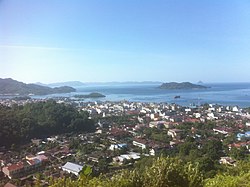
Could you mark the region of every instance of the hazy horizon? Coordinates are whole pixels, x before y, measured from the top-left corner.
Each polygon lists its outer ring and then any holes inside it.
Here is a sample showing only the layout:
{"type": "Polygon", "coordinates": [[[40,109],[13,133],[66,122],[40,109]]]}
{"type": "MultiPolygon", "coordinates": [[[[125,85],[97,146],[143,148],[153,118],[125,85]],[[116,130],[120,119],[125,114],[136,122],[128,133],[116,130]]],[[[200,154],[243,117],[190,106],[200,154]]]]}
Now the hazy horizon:
{"type": "Polygon", "coordinates": [[[46,84],[50,83],[71,81],[92,82],[139,82],[148,81],[171,82],[189,82],[196,83],[200,80],[205,83],[236,82],[250,82],[250,77],[249,71],[250,67],[250,2],[246,0],[239,1],[231,0],[222,0],[218,1],[204,0],[177,1],[169,0],[144,1],[134,0],[123,1],[107,0],[97,0],[85,1],[75,0],[71,1],[27,0],[20,1],[14,0],[1,0],[0,5],[0,60],[1,64],[0,73],[0,78],[10,78],[27,83],[41,82],[46,84]]]}
{"type": "Polygon", "coordinates": [[[152,81],[148,80],[142,81],[106,81],[99,81],[93,82],[95,81],[90,81],[72,80],[68,80],[56,82],[40,82],[42,81],[34,82],[35,81],[28,82],[24,82],[20,80],[15,79],[11,77],[0,77],[1,80],[1,78],[5,79],[9,79],[9,78],[14,80],[28,84],[42,84],[46,85],[55,84],[66,83],[75,82],[79,82],[85,84],[119,84],[134,83],[138,84],[142,83],[143,84],[152,83],[156,84],[159,83],[163,83],[178,82],[176,83],[190,82],[194,84],[250,84],[250,81],[246,82],[248,81],[242,82],[244,81],[233,82],[235,81],[229,82],[219,82],[221,81],[213,82],[205,82],[200,80],[195,82],[189,81],[184,81],[186,80],[180,81],[170,81],[172,80],[164,81],[152,81]]]}

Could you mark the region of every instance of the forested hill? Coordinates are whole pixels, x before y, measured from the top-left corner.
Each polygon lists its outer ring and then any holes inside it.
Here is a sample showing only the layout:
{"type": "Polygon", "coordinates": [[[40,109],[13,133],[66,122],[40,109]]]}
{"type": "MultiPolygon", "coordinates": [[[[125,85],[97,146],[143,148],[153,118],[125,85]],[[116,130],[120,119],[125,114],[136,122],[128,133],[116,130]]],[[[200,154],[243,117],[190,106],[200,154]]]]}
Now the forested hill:
{"type": "Polygon", "coordinates": [[[180,83],[174,82],[170,82],[168,83],[164,83],[158,88],[165,89],[173,90],[176,89],[203,89],[208,88],[208,87],[200,85],[189,83],[191,82],[184,82],[180,83]]]}
{"type": "Polygon", "coordinates": [[[33,84],[26,84],[22,82],[17,81],[10,78],[5,79],[1,79],[0,77],[0,94],[5,95],[3,94],[13,95],[17,95],[15,94],[22,95],[26,95],[30,94],[39,95],[44,95],[58,93],[68,93],[77,91],[74,88],[66,86],[61,87],[51,88],[50,87],[33,84]]]}
{"type": "Polygon", "coordinates": [[[88,119],[88,113],[83,111],[79,112],[72,106],[67,105],[63,104],[59,104],[52,100],[45,102],[33,103],[22,106],[18,106],[8,107],[0,105],[0,146],[8,146],[12,144],[16,144],[28,141],[32,138],[41,138],[41,136],[45,136],[55,135],[63,133],[74,132],[93,132],[95,129],[94,122],[88,119]]]}

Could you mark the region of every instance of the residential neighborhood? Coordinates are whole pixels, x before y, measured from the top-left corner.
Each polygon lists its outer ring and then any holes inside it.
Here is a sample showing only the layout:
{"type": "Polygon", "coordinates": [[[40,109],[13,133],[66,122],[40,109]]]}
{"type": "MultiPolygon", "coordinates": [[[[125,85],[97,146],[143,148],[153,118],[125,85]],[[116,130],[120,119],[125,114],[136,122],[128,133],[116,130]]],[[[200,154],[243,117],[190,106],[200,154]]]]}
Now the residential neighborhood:
{"type": "MultiPolygon", "coordinates": [[[[236,106],[225,106],[210,104],[186,107],[174,104],[162,103],[149,103],[122,101],[118,102],[80,102],[72,100],[59,98],[57,102],[77,107],[78,111],[87,111],[89,114],[89,118],[95,121],[96,130],[92,133],[70,133],[60,134],[40,139],[35,138],[23,145],[0,148],[0,161],[1,171],[0,178],[3,185],[11,183],[17,186],[34,185],[38,179],[43,182],[44,186],[48,185],[50,178],[60,178],[66,176],[77,178],[84,167],[87,166],[91,168],[94,175],[104,174],[111,175],[122,169],[126,169],[133,168],[135,164],[142,159],[162,155],[168,155],[177,154],[182,155],[181,151],[187,143],[194,142],[195,149],[202,150],[210,140],[215,140],[222,143],[222,145],[217,163],[232,167],[236,166],[238,158],[234,155],[232,150],[238,150],[248,156],[250,148],[250,117],[249,110],[243,109],[236,106]]],[[[1,99],[0,103],[7,106],[18,105],[24,105],[30,102],[41,102],[41,100],[17,101],[1,99]]]]}

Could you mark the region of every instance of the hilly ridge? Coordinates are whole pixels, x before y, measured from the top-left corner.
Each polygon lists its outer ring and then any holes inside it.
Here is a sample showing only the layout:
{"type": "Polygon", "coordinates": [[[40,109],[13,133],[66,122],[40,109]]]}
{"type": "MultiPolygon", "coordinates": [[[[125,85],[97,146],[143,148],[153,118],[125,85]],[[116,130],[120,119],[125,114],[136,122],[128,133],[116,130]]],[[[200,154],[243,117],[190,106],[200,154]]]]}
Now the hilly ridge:
{"type": "Polygon", "coordinates": [[[74,87],[85,86],[85,84],[79,81],[69,81],[65,82],[59,82],[46,84],[39,82],[35,83],[35,84],[43,86],[46,86],[54,88],[55,87],[60,87],[65,86],[74,87]]]}
{"type": "Polygon", "coordinates": [[[22,82],[17,81],[10,78],[2,79],[0,77],[0,94],[3,95],[26,95],[30,94],[39,95],[43,95],[59,93],[68,93],[77,91],[74,88],[67,86],[58,87],[54,88],[50,88],[50,87],[33,84],[26,84],[22,82]]]}

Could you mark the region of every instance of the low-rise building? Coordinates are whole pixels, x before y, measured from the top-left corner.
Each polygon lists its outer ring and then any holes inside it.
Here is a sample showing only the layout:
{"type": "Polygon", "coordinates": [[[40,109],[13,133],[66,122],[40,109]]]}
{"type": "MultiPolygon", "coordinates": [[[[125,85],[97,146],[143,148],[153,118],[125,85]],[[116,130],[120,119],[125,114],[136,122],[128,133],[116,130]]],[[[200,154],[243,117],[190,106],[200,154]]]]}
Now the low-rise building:
{"type": "Polygon", "coordinates": [[[134,139],[133,141],[133,145],[139,147],[143,149],[146,149],[146,144],[147,144],[146,140],[142,139],[134,139]]]}
{"type": "Polygon", "coordinates": [[[180,139],[180,133],[183,131],[179,129],[169,129],[167,134],[169,135],[167,136],[170,136],[174,139],[180,139]]]}
{"type": "Polygon", "coordinates": [[[63,167],[62,165],[62,170],[67,172],[70,173],[74,174],[74,175],[78,176],[80,171],[82,170],[83,166],[70,162],[67,162],[63,167]]]}
{"type": "Polygon", "coordinates": [[[6,176],[11,179],[23,177],[36,172],[40,170],[42,165],[46,160],[47,162],[47,157],[43,155],[38,155],[40,156],[32,157],[28,156],[26,160],[25,161],[21,161],[15,164],[9,164],[2,169],[2,170],[5,175],[6,176]]]}
{"type": "Polygon", "coordinates": [[[226,164],[232,166],[236,166],[236,161],[234,160],[230,157],[221,157],[219,162],[221,163],[219,164],[226,164]]]}

